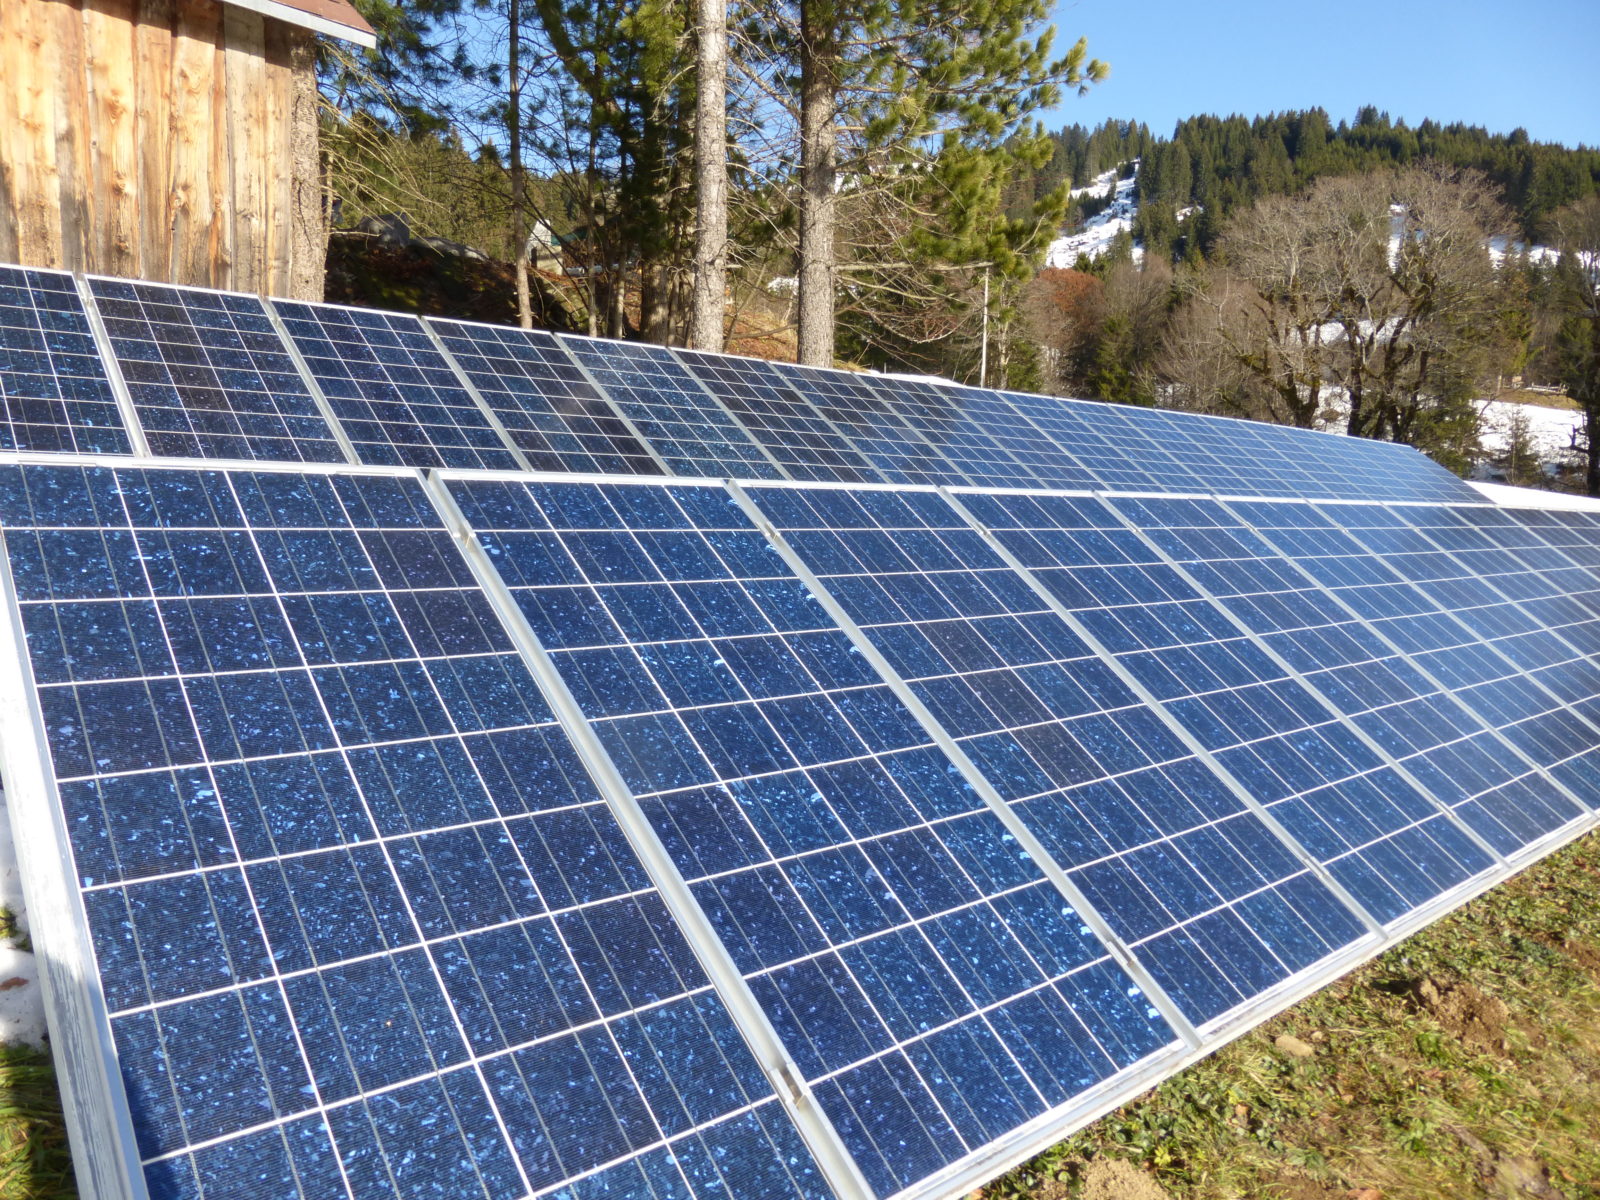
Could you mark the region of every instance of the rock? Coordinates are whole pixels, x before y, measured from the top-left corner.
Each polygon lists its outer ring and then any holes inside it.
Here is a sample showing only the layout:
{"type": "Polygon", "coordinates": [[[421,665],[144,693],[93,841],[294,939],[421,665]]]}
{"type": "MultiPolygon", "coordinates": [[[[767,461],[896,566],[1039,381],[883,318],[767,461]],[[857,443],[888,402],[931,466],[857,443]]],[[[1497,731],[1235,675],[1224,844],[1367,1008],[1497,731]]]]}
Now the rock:
{"type": "Polygon", "coordinates": [[[1311,1044],[1289,1034],[1283,1034],[1276,1038],[1274,1044],[1281,1053],[1293,1058],[1305,1058],[1313,1056],[1316,1052],[1315,1047],[1311,1044]]]}

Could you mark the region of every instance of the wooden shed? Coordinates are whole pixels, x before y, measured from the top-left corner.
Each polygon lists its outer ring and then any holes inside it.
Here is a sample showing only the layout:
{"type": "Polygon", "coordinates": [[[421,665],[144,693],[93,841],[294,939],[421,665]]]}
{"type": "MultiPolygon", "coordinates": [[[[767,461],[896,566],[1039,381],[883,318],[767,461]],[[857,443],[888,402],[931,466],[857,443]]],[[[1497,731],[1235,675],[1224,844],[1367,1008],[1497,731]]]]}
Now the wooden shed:
{"type": "Polygon", "coordinates": [[[0,0],[0,261],[321,300],[325,242],[318,159],[314,35],[320,33],[371,47],[373,32],[347,0],[0,0]]]}

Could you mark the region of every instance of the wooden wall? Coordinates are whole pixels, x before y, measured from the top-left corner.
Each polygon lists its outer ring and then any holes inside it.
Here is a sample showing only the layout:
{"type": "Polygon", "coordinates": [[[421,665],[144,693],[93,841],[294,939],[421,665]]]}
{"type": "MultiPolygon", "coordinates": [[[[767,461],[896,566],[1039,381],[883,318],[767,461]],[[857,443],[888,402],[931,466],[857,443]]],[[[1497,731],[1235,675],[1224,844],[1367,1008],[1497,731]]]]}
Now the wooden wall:
{"type": "Polygon", "coordinates": [[[0,261],[321,300],[325,252],[316,151],[316,101],[310,32],[213,0],[0,0],[0,261]]]}

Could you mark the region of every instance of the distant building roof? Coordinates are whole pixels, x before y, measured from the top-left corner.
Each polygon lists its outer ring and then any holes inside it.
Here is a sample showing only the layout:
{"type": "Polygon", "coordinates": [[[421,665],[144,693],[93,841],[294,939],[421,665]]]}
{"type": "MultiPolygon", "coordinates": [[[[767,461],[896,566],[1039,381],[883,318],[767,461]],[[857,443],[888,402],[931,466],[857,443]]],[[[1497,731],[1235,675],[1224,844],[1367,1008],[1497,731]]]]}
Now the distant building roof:
{"type": "Polygon", "coordinates": [[[356,43],[369,48],[376,47],[376,38],[373,29],[348,0],[225,0],[225,2],[259,13],[265,16],[310,29],[316,32],[356,43]]]}

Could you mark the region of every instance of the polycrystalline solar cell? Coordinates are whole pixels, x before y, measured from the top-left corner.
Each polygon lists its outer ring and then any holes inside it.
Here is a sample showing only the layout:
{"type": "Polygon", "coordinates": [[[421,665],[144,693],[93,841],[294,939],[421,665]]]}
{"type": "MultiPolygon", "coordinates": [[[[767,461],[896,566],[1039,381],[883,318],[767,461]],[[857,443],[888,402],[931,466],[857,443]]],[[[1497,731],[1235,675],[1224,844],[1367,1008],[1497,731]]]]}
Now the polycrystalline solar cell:
{"type": "Polygon", "coordinates": [[[664,347],[562,336],[561,342],[585,367],[621,412],[625,414],[675,474],[688,476],[778,479],[782,474],[750,435],[664,347]]]}
{"type": "Polygon", "coordinates": [[[543,331],[468,323],[429,318],[430,323],[534,469],[621,474],[661,474],[660,466],[553,335],[543,331]]]}
{"type": "Polygon", "coordinates": [[[273,472],[0,467],[0,508],[54,772],[146,1182],[153,1200],[448,1196],[826,1195],[815,1165],[436,515],[415,479],[273,472]]]}
{"type": "Polygon", "coordinates": [[[803,1075],[877,1195],[895,1193],[991,1143],[1173,1040],[1160,1018],[921,728],[729,497],[716,487],[450,481],[451,491],[803,1075]]]}
{"type": "Polygon", "coordinates": [[[257,296],[203,291],[158,284],[92,277],[89,283],[151,452],[157,456],[343,463],[346,457],[257,296]]]}
{"type": "Polygon", "coordinates": [[[917,434],[871,384],[868,377],[849,372],[776,362],[773,367],[790,386],[850,437],[854,445],[886,481],[896,483],[957,485],[967,482],[961,472],[917,434]]]}
{"type": "Polygon", "coordinates": [[[363,464],[496,469],[518,469],[521,464],[427,334],[418,318],[408,315],[278,300],[273,304],[363,464]]]}
{"type": "Polygon", "coordinates": [[[794,479],[811,481],[878,482],[882,477],[825,416],[799,394],[779,371],[765,361],[679,349],[676,354],[690,372],[720,398],[794,479]]]}
{"type": "Polygon", "coordinates": [[[1026,485],[1068,489],[1078,489],[1097,486],[1096,480],[1073,456],[1019,411],[1004,394],[992,390],[952,385],[938,390],[957,393],[966,419],[1003,447],[1035,476],[1035,481],[1026,485]]]}
{"type": "MultiPolygon", "coordinates": [[[[1410,603],[1445,612],[1456,635],[1445,648],[1395,639],[1487,719],[1504,725],[1506,736],[1590,804],[1600,784],[1599,676],[1593,658],[1556,629],[1564,622],[1580,633],[1595,611],[1563,591],[1573,580],[1558,584],[1475,534],[1455,513],[1477,513],[1476,508],[1319,506],[1357,545],[1360,555],[1382,564],[1390,576],[1410,583],[1410,603]],[[1455,540],[1461,550],[1445,551],[1433,533],[1455,540]]],[[[1330,585],[1379,626],[1407,600],[1392,587],[1379,587],[1358,567],[1353,579],[1345,558],[1324,566],[1313,559],[1309,569],[1337,576],[1330,585]]]]}
{"type": "MultiPolygon", "coordinates": [[[[1004,543],[1257,802],[1380,922],[1392,922],[1493,865],[1493,859],[1339,720],[1336,713],[1270,658],[1217,608],[1105,507],[1084,499],[1000,496],[975,513],[1004,543]]],[[[1169,554],[1184,564],[1247,557],[1216,521],[1216,505],[1185,500],[1110,500],[1169,554]]]]}
{"type": "Polygon", "coordinates": [[[1073,880],[1196,1025],[1211,1020],[1363,935],[1365,928],[1279,839],[1232,793],[944,500],[934,493],[752,488],[757,504],[1073,880]]]}
{"type": "Polygon", "coordinates": [[[0,266],[0,450],[128,454],[132,448],[72,275],[59,272],[0,266]]]}
{"type": "MultiPolygon", "coordinates": [[[[1380,628],[1366,623],[1293,565],[1302,557],[1351,549],[1324,515],[1305,503],[1235,501],[1228,507],[1241,521],[1219,514],[1218,522],[1245,557],[1209,559],[1190,568],[1210,594],[1294,668],[1313,687],[1500,853],[1509,854],[1578,816],[1578,807],[1546,776],[1493,731],[1492,714],[1467,707],[1400,649],[1399,637],[1406,646],[1442,653],[1461,643],[1462,627],[1440,611],[1419,611],[1416,601],[1397,596],[1380,628]]],[[[1393,580],[1391,591],[1410,591],[1376,562],[1376,576],[1393,580]]]]}
{"type": "Polygon", "coordinates": [[[1195,480],[1185,477],[1163,480],[1144,466],[1139,458],[1130,456],[1125,447],[1118,445],[1113,431],[1107,429],[1107,422],[1114,419],[1113,406],[1081,402],[1007,391],[1001,394],[1016,410],[1071,455],[1087,478],[1080,481],[1068,474],[1057,486],[1102,488],[1127,491],[1132,490],[1198,490],[1195,480]]]}
{"type": "Polygon", "coordinates": [[[865,381],[897,408],[905,422],[958,470],[970,485],[1001,487],[1038,487],[1041,480],[1012,454],[993,428],[967,411],[968,403],[984,408],[986,416],[995,417],[995,405],[985,403],[981,394],[972,397],[922,380],[869,375],[865,381]]]}

